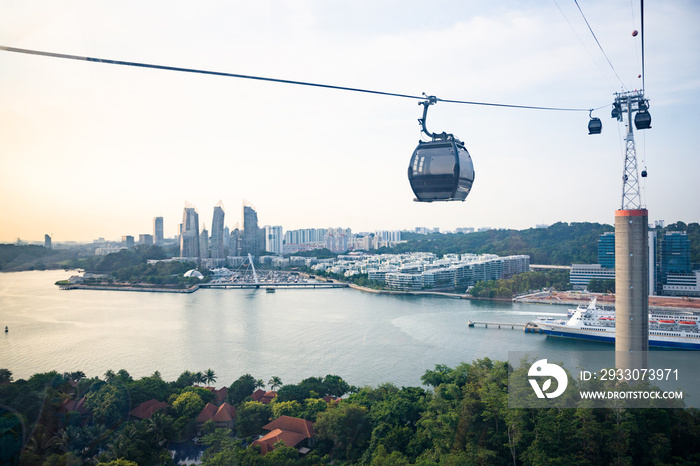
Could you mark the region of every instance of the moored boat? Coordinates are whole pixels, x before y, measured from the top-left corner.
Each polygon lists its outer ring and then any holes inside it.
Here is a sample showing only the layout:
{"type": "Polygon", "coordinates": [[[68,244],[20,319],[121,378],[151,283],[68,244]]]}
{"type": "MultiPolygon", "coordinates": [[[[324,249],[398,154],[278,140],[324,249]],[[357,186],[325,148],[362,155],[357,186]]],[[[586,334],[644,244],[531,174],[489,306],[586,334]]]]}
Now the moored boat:
{"type": "MultiPolygon", "coordinates": [[[[549,336],[615,343],[615,312],[596,307],[596,301],[594,297],[587,307],[581,306],[571,312],[568,319],[554,321],[542,318],[535,321],[545,334],[549,336]]],[[[649,315],[649,346],[652,347],[700,350],[700,330],[698,326],[700,316],[688,313],[680,313],[676,315],[669,312],[653,311],[649,315]]]]}

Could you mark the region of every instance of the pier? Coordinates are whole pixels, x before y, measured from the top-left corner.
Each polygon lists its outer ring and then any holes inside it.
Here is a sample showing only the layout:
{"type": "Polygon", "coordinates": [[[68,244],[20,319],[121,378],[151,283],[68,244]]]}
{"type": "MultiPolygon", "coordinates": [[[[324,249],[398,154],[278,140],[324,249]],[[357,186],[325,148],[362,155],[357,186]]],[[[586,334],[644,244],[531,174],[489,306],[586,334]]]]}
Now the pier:
{"type": "Polygon", "coordinates": [[[199,288],[225,289],[230,288],[238,289],[275,288],[303,288],[307,289],[326,288],[344,288],[349,287],[347,283],[328,282],[306,283],[282,282],[261,282],[257,283],[253,282],[246,282],[242,283],[210,283],[198,284],[199,288]]]}
{"type": "Polygon", "coordinates": [[[467,322],[469,327],[484,326],[484,328],[488,328],[490,324],[490,326],[495,327],[500,329],[501,327],[513,329],[518,328],[522,328],[524,332],[529,333],[542,333],[542,331],[537,324],[532,322],[524,323],[491,322],[481,321],[471,321],[471,320],[467,322]]]}

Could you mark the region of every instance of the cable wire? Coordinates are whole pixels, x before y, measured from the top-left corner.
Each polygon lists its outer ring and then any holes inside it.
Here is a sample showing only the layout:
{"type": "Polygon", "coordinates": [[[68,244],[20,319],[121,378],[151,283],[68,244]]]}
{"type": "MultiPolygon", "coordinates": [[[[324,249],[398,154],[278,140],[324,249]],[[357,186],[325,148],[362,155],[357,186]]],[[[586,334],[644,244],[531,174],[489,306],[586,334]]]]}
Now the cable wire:
{"type": "Polygon", "coordinates": [[[593,31],[589,23],[578,2],[578,0],[574,0],[574,1],[584,20],[595,41],[606,59],[609,65],[620,82],[623,88],[624,89],[628,89],[627,88],[615,69],[601,45],[597,37],[593,31]]]}
{"type": "Polygon", "coordinates": [[[640,22],[641,38],[641,52],[642,60],[641,58],[642,76],[642,89],[645,89],[645,67],[644,36],[644,1],[640,0],[640,14],[641,18],[640,22]]]}
{"type": "MultiPolygon", "coordinates": [[[[11,47],[0,45],[0,50],[10,52],[56,58],[91,62],[162,70],[210,75],[262,81],[323,88],[405,98],[420,100],[424,100],[426,95],[419,96],[358,88],[291,80],[215,71],[135,62],[116,60],[58,53],[26,49],[11,47]]],[[[608,105],[594,109],[535,106],[469,101],[442,99],[437,98],[437,101],[460,104],[527,109],[558,111],[587,112],[600,109],[608,105]]]]}
{"type": "Polygon", "coordinates": [[[601,67],[598,61],[595,60],[592,54],[586,45],[583,40],[579,35],[574,27],[560,6],[557,2],[557,0],[553,0],[553,2],[569,26],[570,28],[581,44],[583,48],[587,53],[592,61],[601,73],[608,83],[612,85],[609,75],[606,74],[601,67]]]}

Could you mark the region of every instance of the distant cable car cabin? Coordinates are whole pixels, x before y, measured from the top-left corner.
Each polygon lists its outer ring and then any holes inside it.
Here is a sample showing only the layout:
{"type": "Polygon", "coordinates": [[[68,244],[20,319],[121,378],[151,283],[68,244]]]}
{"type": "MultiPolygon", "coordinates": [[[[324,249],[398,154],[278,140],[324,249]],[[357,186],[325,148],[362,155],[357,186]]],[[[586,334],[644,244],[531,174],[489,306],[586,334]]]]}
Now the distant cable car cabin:
{"type": "Polygon", "coordinates": [[[589,135],[596,134],[600,134],[602,130],[602,123],[600,119],[600,118],[595,117],[591,117],[589,121],[588,126],[589,135]]]}
{"type": "Polygon", "coordinates": [[[419,119],[424,133],[433,139],[427,142],[420,141],[412,155],[408,169],[408,176],[411,187],[416,197],[413,201],[422,202],[447,201],[464,201],[471,190],[475,175],[472,161],[470,155],[462,142],[452,135],[444,132],[439,134],[431,133],[426,129],[427,108],[438,100],[433,96],[429,96],[427,101],[418,103],[424,105],[423,118],[419,119]]]}

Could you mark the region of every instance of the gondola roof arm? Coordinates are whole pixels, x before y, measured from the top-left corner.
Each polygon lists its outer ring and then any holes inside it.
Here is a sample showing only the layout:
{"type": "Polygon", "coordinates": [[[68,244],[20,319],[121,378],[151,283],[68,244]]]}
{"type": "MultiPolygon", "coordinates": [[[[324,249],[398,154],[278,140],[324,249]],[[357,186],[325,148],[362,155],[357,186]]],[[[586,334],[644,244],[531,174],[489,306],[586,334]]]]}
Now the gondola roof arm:
{"type": "Polygon", "coordinates": [[[426,126],[427,114],[429,106],[437,103],[437,98],[434,96],[428,96],[424,93],[423,93],[427,98],[427,100],[423,101],[417,103],[424,106],[423,114],[422,118],[419,118],[418,120],[422,128],[422,132],[434,140],[439,139],[447,140],[453,138],[453,135],[445,132],[439,133],[433,133],[429,132],[426,126]]]}

